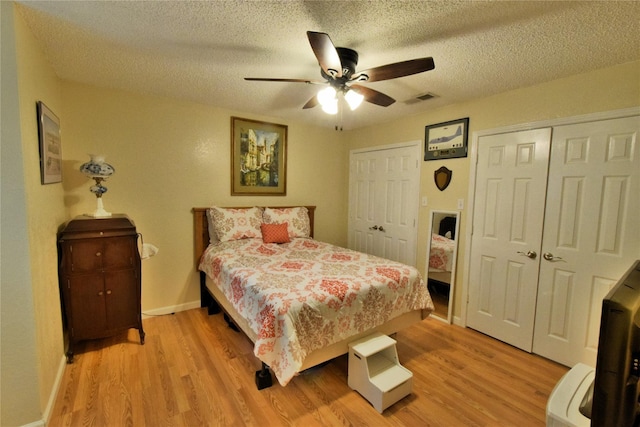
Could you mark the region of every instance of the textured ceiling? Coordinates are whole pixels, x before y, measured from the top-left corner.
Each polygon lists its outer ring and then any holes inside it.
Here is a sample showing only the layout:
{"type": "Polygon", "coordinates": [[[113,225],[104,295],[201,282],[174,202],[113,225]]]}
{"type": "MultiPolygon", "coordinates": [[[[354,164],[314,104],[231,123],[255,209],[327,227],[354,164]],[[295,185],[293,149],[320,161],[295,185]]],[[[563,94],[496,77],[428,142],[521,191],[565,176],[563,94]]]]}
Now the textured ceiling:
{"type": "Polygon", "coordinates": [[[302,107],[321,86],[300,83],[248,82],[243,77],[321,79],[319,66],[306,37],[307,30],[327,32],[335,45],[355,49],[360,55],[358,70],[426,56],[434,57],[436,69],[419,75],[365,84],[398,100],[387,108],[365,103],[356,112],[345,111],[341,119],[344,129],[354,129],[470,99],[482,97],[567,76],[640,59],[640,2],[592,1],[272,1],[233,1],[166,1],[20,1],[19,10],[60,78],[89,84],[184,99],[251,114],[275,117],[281,122],[296,120],[334,128],[340,118],[324,114],[319,107],[302,111],[302,107]],[[429,92],[438,96],[430,100],[417,102],[416,97],[429,92]]]}

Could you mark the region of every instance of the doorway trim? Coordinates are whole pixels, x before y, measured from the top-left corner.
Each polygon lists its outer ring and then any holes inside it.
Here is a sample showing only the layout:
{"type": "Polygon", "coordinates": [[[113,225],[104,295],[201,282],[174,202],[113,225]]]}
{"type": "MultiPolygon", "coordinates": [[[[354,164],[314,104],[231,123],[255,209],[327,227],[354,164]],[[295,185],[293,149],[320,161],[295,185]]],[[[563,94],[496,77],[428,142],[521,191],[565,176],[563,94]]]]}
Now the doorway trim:
{"type": "Polygon", "coordinates": [[[470,162],[468,196],[466,223],[463,273],[463,279],[460,288],[462,305],[460,309],[459,317],[455,316],[454,323],[460,326],[467,327],[467,315],[469,280],[469,273],[471,261],[471,253],[470,246],[473,230],[473,214],[475,206],[475,195],[478,152],[478,142],[480,137],[491,135],[529,130],[548,127],[554,127],[566,125],[621,118],[640,115],[640,106],[629,108],[581,115],[519,124],[477,131],[472,132],[472,140],[469,149],[469,156],[470,162]]]}

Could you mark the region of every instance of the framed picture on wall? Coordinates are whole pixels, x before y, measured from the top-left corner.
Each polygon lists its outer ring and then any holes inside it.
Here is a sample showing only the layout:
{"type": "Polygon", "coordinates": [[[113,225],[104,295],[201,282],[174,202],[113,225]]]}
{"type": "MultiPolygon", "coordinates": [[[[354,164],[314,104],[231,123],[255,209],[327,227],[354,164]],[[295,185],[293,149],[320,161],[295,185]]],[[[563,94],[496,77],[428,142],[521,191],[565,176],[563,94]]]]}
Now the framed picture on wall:
{"type": "Polygon", "coordinates": [[[453,158],[467,157],[468,149],[468,133],[469,117],[431,125],[425,127],[425,151],[424,160],[439,160],[453,158]]]}
{"type": "Polygon", "coordinates": [[[283,125],[235,117],[231,117],[231,195],[286,195],[287,126],[283,125]]]}
{"type": "Polygon", "coordinates": [[[58,117],[42,102],[38,100],[37,105],[38,133],[39,137],[39,147],[41,178],[41,184],[47,184],[62,182],[62,152],[60,132],[60,122],[58,117]]]}

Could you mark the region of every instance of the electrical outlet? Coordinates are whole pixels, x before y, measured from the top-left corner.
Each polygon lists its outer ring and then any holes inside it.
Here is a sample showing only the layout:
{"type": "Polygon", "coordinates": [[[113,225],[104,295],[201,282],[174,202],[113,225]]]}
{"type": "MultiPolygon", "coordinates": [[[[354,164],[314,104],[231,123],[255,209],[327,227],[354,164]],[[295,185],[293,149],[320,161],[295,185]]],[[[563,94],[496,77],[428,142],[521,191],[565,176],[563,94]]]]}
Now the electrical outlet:
{"type": "Polygon", "coordinates": [[[458,199],[457,202],[457,209],[459,210],[463,210],[464,208],[464,199],[458,199]]]}
{"type": "Polygon", "coordinates": [[[423,207],[428,205],[428,200],[427,196],[423,196],[421,202],[421,204],[423,207]]]}

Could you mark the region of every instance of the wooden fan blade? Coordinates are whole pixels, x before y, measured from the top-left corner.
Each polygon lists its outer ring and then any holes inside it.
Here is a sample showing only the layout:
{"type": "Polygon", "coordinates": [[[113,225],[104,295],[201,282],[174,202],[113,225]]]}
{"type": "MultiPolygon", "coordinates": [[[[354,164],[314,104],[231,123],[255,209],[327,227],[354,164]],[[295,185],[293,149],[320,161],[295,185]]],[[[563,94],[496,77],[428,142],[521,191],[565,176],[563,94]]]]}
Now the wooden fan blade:
{"type": "Polygon", "coordinates": [[[301,108],[305,109],[309,109],[315,107],[319,102],[317,99],[317,95],[314,95],[313,97],[309,99],[309,101],[301,108]]]}
{"type": "Polygon", "coordinates": [[[432,57],[416,59],[395,63],[373,68],[360,72],[357,75],[353,76],[351,80],[372,82],[393,79],[424,72],[436,68],[432,57]],[[369,77],[366,79],[362,77],[365,75],[369,77]]]}
{"type": "Polygon", "coordinates": [[[367,87],[355,84],[350,86],[350,89],[364,96],[364,100],[371,103],[385,107],[389,106],[395,102],[395,99],[392,98],[385,94],[367,87]]]}
{"type": "Polygon", "coordinates": [[[339,78],[342,77],[342,64],[337,51],[328,34],[319,32],[307,31],[308,38],[313,51],[321,67],[326,74],[335,78],[339,78]]]}
{"type": "Polygon", "coordinates": [[[244,80],[249,81],[257,81],[280,82],[295,82],[311,84],[324,84],[327,82],[323,81],[315,81],[304,79],[298,79],[276,78],[263,78],[245,77],[244,80]]]}

